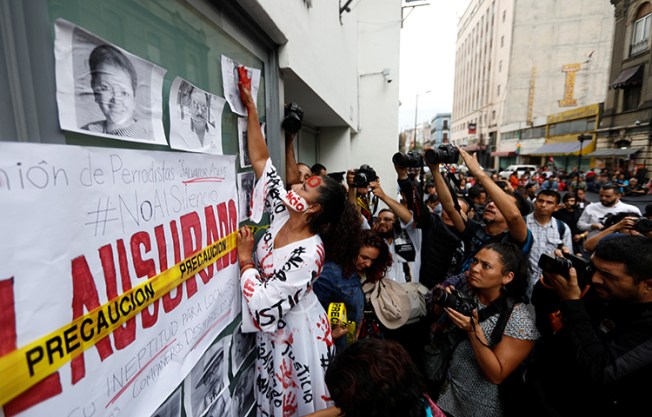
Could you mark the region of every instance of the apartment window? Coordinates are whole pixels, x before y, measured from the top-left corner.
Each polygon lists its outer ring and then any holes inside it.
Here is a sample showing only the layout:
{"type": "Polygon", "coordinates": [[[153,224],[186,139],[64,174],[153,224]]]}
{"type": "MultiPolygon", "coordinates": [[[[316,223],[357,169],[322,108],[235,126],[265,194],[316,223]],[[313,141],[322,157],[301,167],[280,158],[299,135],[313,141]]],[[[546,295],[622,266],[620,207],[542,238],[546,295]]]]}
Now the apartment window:
{"type": "Polygon", "coordinates": [[[623,109],[624,111],[637,109],[640,102],[641,92],[641,85],[634,85],[623,90],[623,109]]]}
{"type": "Polygon", "coordinates": [[[495,122],[496,116],[496,112],[494,109],[492,112],[492,120],[494,120],[495,122]]]}
{"type": "Polygon", "coordinates": [[[498,85],[497,88],[497,96],[500,96],[501,92],[501,85],[498,85]]]}
{"type": "Polygon", "coordinates": [[[505,35],[501,36],[500,45],[501,49],[504,45],[504,36],[505,35]]]}
{"type": "Polygon", "coordinates": [[[630,52],[630,56],[637,55],[646,51],[649,49],[650,21],[652,20],[652,5],[647,2],[639,8],[636,19],[633,25],[630,52]]]}
{"type": "Polygon", "coordinates": [[[446,130],[448,129],[448,120],[443,120],[443,129],[446,130]]]}
{"type": "Polygon", "coordinates": [[[442,143],[448,143],[448,133],[444,132],[442,138],[442,143]]]}
{"type": "Polygon", "coordinates": [[[499,74],[502,70],[503,62],[501,59],[499,62],[499,69],[498,67],[499,74]]]}
{"type": "Polygon", "coordinates": [[[504,10],[502,16],[502,22],[504,23],[506,19],[506,10],[504,10]]]}

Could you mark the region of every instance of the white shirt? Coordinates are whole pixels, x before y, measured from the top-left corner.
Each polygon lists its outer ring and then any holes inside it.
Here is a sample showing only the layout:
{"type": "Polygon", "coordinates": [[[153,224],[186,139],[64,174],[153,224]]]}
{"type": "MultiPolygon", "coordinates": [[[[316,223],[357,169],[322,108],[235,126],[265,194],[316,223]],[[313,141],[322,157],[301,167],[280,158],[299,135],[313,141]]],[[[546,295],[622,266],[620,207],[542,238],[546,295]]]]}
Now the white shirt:
{"type": "Polygon", "coordinates": [[[584,210],[578,221],[577,226],[581,230],[590,232],[589,237],[596,234],[600,231],[591,229],[591,225],[600,223],[603,224],[608,214],[616,214],[624,212],[632,212],[637,213],[639,217],[641,214],[639,209],[635,206],[618,201],[614,206],[607,207],[600,203],[589,204],[584,210]]]}
{"type": "Polygon", "coordinates": [[[389,250],[393,261],[391,266],[386,273],[386,277],[402,284],[407,282],[404,269],[404,263],[407,263],[409,268],[412,282],[419,282],[419,278],[421,258],[421,229],[416,228],[416,224],[414,222],[414,218],[413,216],[408,224],[404,224],[402,221],[400,222],[402,229],[406,231],[408,236],[410,239],[415,251],[415,261],[409,262],[396,254],[396,245],[405,242],[400,242],[396,237],[390,245],[388,241],[389,250]]]}

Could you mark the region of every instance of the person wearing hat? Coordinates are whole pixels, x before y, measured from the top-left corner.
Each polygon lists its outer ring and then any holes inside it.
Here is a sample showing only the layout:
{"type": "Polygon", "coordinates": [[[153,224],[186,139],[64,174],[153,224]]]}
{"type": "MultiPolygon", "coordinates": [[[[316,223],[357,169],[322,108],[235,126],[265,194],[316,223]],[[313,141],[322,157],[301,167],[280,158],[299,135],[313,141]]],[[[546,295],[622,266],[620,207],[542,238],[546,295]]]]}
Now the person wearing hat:
{"type": "Polygon", "coordinates": [[[196,391],[204,391],[201,407],[198,411],[202,413],[210,407],[224,387],[223,379],[218,376],[222,371],[222,364],[224,357],[224,350],[219,350],[216,354],[212,356],[204,366],[201,376],[194,387],[196,391]]]}
{"type": "Polygon", "coordinates": [[[498,385],[504,382],[530,354],[539,336],[534,319],[523,302],[527,286],[526,259],[519,247],[512,243],[492,243],[482,248],[473,258],[471,265],[466,274],[453,277],[441,284],[449,297],[433,297],[435,313],[445,312],[441,322],[450,321],[464,336],[455,348],[436,402],[447,415],[460,416],[503,416],[505,410],[504,397],[499,396],[498,385]],[[470,313],[457,310],[444,300],[452,300],[451,292],[453,288],[476,306],[470,313]],[[502,322],[503,331],[493,331],[502,322]]]}

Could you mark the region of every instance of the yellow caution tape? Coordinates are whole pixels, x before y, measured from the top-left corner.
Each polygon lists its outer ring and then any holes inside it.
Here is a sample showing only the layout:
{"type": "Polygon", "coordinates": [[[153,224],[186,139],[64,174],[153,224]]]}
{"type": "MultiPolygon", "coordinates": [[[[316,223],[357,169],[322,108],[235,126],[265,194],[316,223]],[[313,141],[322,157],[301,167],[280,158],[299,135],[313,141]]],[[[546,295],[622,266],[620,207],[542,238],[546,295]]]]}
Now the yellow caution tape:
{"type": "Polygon", "coordinates": [[[55,372],[62,366],[88,349],[139,313],[152,303],[195,274],[229,253],[236,247],[237,230],[227,236],[196,252],[173,267],[127,291],[118,297],[74,320],[70,323],[27,345],[15,350],[0,358],[0,405],[4,405],[20,394],[55,372]]]}
{"type": "Polygon", "coordinates": [[[344,303],[339,302],[337,303],[330,303],[328,309],[328,315],[330,322],[332,326],[336,326],[340,324],[347,328],[347,343],[350,344],[354,342],[356,338],[356,323],[353,321],[347,320],[346,312],[346,308],[344,303]]]}

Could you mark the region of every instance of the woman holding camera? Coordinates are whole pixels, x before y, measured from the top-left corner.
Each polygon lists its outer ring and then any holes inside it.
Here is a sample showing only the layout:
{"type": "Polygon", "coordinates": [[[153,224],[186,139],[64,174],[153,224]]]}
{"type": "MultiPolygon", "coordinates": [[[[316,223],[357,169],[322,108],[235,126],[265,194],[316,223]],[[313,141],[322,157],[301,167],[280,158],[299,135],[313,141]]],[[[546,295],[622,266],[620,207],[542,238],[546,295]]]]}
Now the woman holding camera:
{"type": "Polygon", "coordinates": [[[451,322],[466,333],[466,337],[455,347],[437,403],[450,416],[458,417],[487,416],[506,416],[497,385],[504,382],[530,354],[539,336],[534,321],[523,302],[526,286],[525,260],[520,249],[512,243],[493,243],[484,247],[476,254],[468,271],[446,281],[442,284],[449,296],[433,300],[444,304],[443,308],[451,322]],[[453,289],[459,292],[457,307],[478,306],[470,312],[459,311],[449,306],[453,289]]]}
{"type": "Polygon", "coordinates": [[[263,207],[269,213],[270,225],[258,243],[253,260],[254,237],[246,226],[239,231],[237,248],[241,275],[240,282],[243,295],[242,332],[256,332],[256,378],[255,391],[257,416],[301,416],[327,407],[331,404],[324,380],[326,369],[334,354],[332,334],[327,316],[311,287],[321,273],[325,256],[336,243],[336,239],[347,239],[354,233],[359,233],[358,212],[347,202],[345,189],[330,177],[311,177],[305,183],[293,185],[291,190],[286,191],[282,181],[271,161],[259,123],[255,102],[242,77],[239,83],[241,98],[248,112],[248,151],[258,182],[254,190],[252,217],[257,222],[262,216],[263,207]]]}

